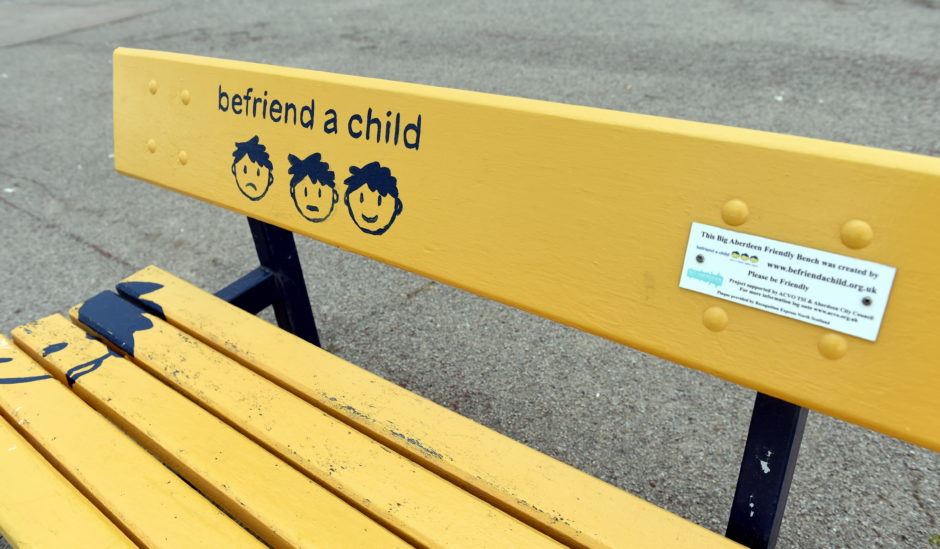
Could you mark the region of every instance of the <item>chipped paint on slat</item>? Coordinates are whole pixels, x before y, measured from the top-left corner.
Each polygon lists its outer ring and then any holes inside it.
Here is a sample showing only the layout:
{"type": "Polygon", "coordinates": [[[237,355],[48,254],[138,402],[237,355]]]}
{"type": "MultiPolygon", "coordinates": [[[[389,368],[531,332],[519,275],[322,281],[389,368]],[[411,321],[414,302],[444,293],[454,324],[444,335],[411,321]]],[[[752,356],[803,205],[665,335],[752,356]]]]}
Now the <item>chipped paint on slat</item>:
{"type": "Polygon", "coordinates": [[[152,265],[126,279],[153,281],[165,285],[153,295],[163,307],[169,323],[183,327],[218,350],[382,443],[382,453],[399,452],[494,505],[566,544],[578,547],[660,546],[721,547],[738,545],[727,539],[497,433],[349,363],[215,297],[152,265]],[[408,437],[440,455],[441,459],[408,442],[408,437]],[[532,504],[520,505],[519,498],[532,504]]]}

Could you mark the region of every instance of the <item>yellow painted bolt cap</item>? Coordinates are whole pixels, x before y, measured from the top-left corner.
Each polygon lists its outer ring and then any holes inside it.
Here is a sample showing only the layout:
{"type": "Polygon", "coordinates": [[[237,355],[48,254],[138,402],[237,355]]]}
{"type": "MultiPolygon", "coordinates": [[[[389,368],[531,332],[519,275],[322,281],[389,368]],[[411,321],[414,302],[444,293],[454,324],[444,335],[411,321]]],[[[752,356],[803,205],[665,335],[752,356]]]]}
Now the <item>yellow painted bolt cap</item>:
{"type": "Polygon", "coordinates": [[[728,225],[737,226],[742,224],[749,218],[749,209],[746,203],[739,199],[732,199],[725,203],[722,208],[722,218],[728,225]]]}
{"type": "Polygon", "coordinates": [[[866,222],[858,219],[854,219],[847,222],[842,226],[841,233],[841,241],[848,247],[854,249],[860,249],[869,245],[873,239],[873,228],[866,222]]]}
{"type": "Polygon", "coordinates": [[[703,314],[703,323],[709,330],[717,332],[725,329],[728,323],[728,316],[726,311],[722,307],[714,306],[705,310],[703,314]]]}
{"type": "Polygon", "coordinates": [[[847,353],[848,345],[846,338],[840,335],[832,333],[826,333],[819,340],[818,347],[821,354],[828,359],[835,360],[841,358],[847,353]]]}

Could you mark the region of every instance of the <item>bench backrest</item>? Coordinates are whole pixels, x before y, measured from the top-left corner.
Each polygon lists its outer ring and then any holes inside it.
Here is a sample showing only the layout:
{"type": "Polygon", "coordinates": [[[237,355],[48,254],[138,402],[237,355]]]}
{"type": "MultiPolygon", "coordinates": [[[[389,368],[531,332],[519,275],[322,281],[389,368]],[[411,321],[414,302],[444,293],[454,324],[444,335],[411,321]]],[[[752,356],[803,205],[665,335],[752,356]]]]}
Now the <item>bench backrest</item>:
{"type": "Polygon", "coordinates": [[[940,343],[931,333],[940,317],[940,244],[928,231],[940,205],[940,159],[782,135],[596,109],[303,70],[150,51],[119,49],[114,54],[115,163],[117,171],[625,344],[800,405],[940,451],[940,371],[933,365],[940,343]]]}

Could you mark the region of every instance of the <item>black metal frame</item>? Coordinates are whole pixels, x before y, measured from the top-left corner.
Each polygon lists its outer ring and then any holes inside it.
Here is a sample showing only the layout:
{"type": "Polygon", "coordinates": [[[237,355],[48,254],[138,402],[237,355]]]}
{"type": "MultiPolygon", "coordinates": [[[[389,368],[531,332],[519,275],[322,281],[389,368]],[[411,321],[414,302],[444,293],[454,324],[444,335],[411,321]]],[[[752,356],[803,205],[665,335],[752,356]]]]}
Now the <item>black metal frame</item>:
{"type": "Polygon", "coordinates": [[[277,322],[280,327],[319,347],[320,343],[318,333],[292,232],[249,217],[248,221],[261,265],[218,292],[215,295],[253,314],[257,313],[269,306],[273,306],[277,322]]]}
{"type": "MultiPolygon", "coordinates": [[[[807,415],[806,409],[761,393],[757,393],[726,534],[728,538],[755,549],[772,549],[776,543],[807,415]]],[[[248,217],[248,221],[261,265],[215,294],[219,297],[253,314],[273,305],[277,322],[280,327],[318,346],[320,342],[292,232],[248,217]]]]}
{"type": "Polygon", "coordinates": [[[727,537],[753,549],[772,549],[776,543],[807,417],[807,409],[762,393],[757,393],[726,533],[727,537]]]}

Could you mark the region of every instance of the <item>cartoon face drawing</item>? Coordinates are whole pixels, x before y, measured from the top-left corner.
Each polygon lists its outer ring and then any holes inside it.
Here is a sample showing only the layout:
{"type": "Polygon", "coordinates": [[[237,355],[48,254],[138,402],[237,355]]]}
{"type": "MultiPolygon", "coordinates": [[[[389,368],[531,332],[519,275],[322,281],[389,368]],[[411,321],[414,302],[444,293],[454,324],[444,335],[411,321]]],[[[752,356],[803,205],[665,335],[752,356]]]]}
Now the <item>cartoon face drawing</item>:
{"type": "Polygon", "coordinates": [[[329,165],[321,160],[321,153],[315,153],[302,160],[293,154],[287,155],[291,166],[288,171],[293,176],[290,182],[290,193],[296,208],[303,217],[312,222],[323,222],[329,217],[338,201],[338,193],[335,189],[335,177],[334,172],[329,170],[329,165]]]}
{"type": "Polygon", "coordinates": [[[397,180],[391,173],[390,169],[382,166],[376,161],[361,167],[350,166],[351,176],[344,181],[347,186],[344,201],[352,219],[359,229],[368,234],[381,235],[387,230],[402,211],[403,205],[398,195],[397,180]]]}
{"type": "Polygon", "coordinates": [[[255,201],[260,200],[267,192],[273,182],[273,167],[265,146],[261,144],[257,135],[247,141],[235,143],[236,148],[233,154],[234,160],[232,166],[232,170],[238,189],[249,199],[255,201]]]}

